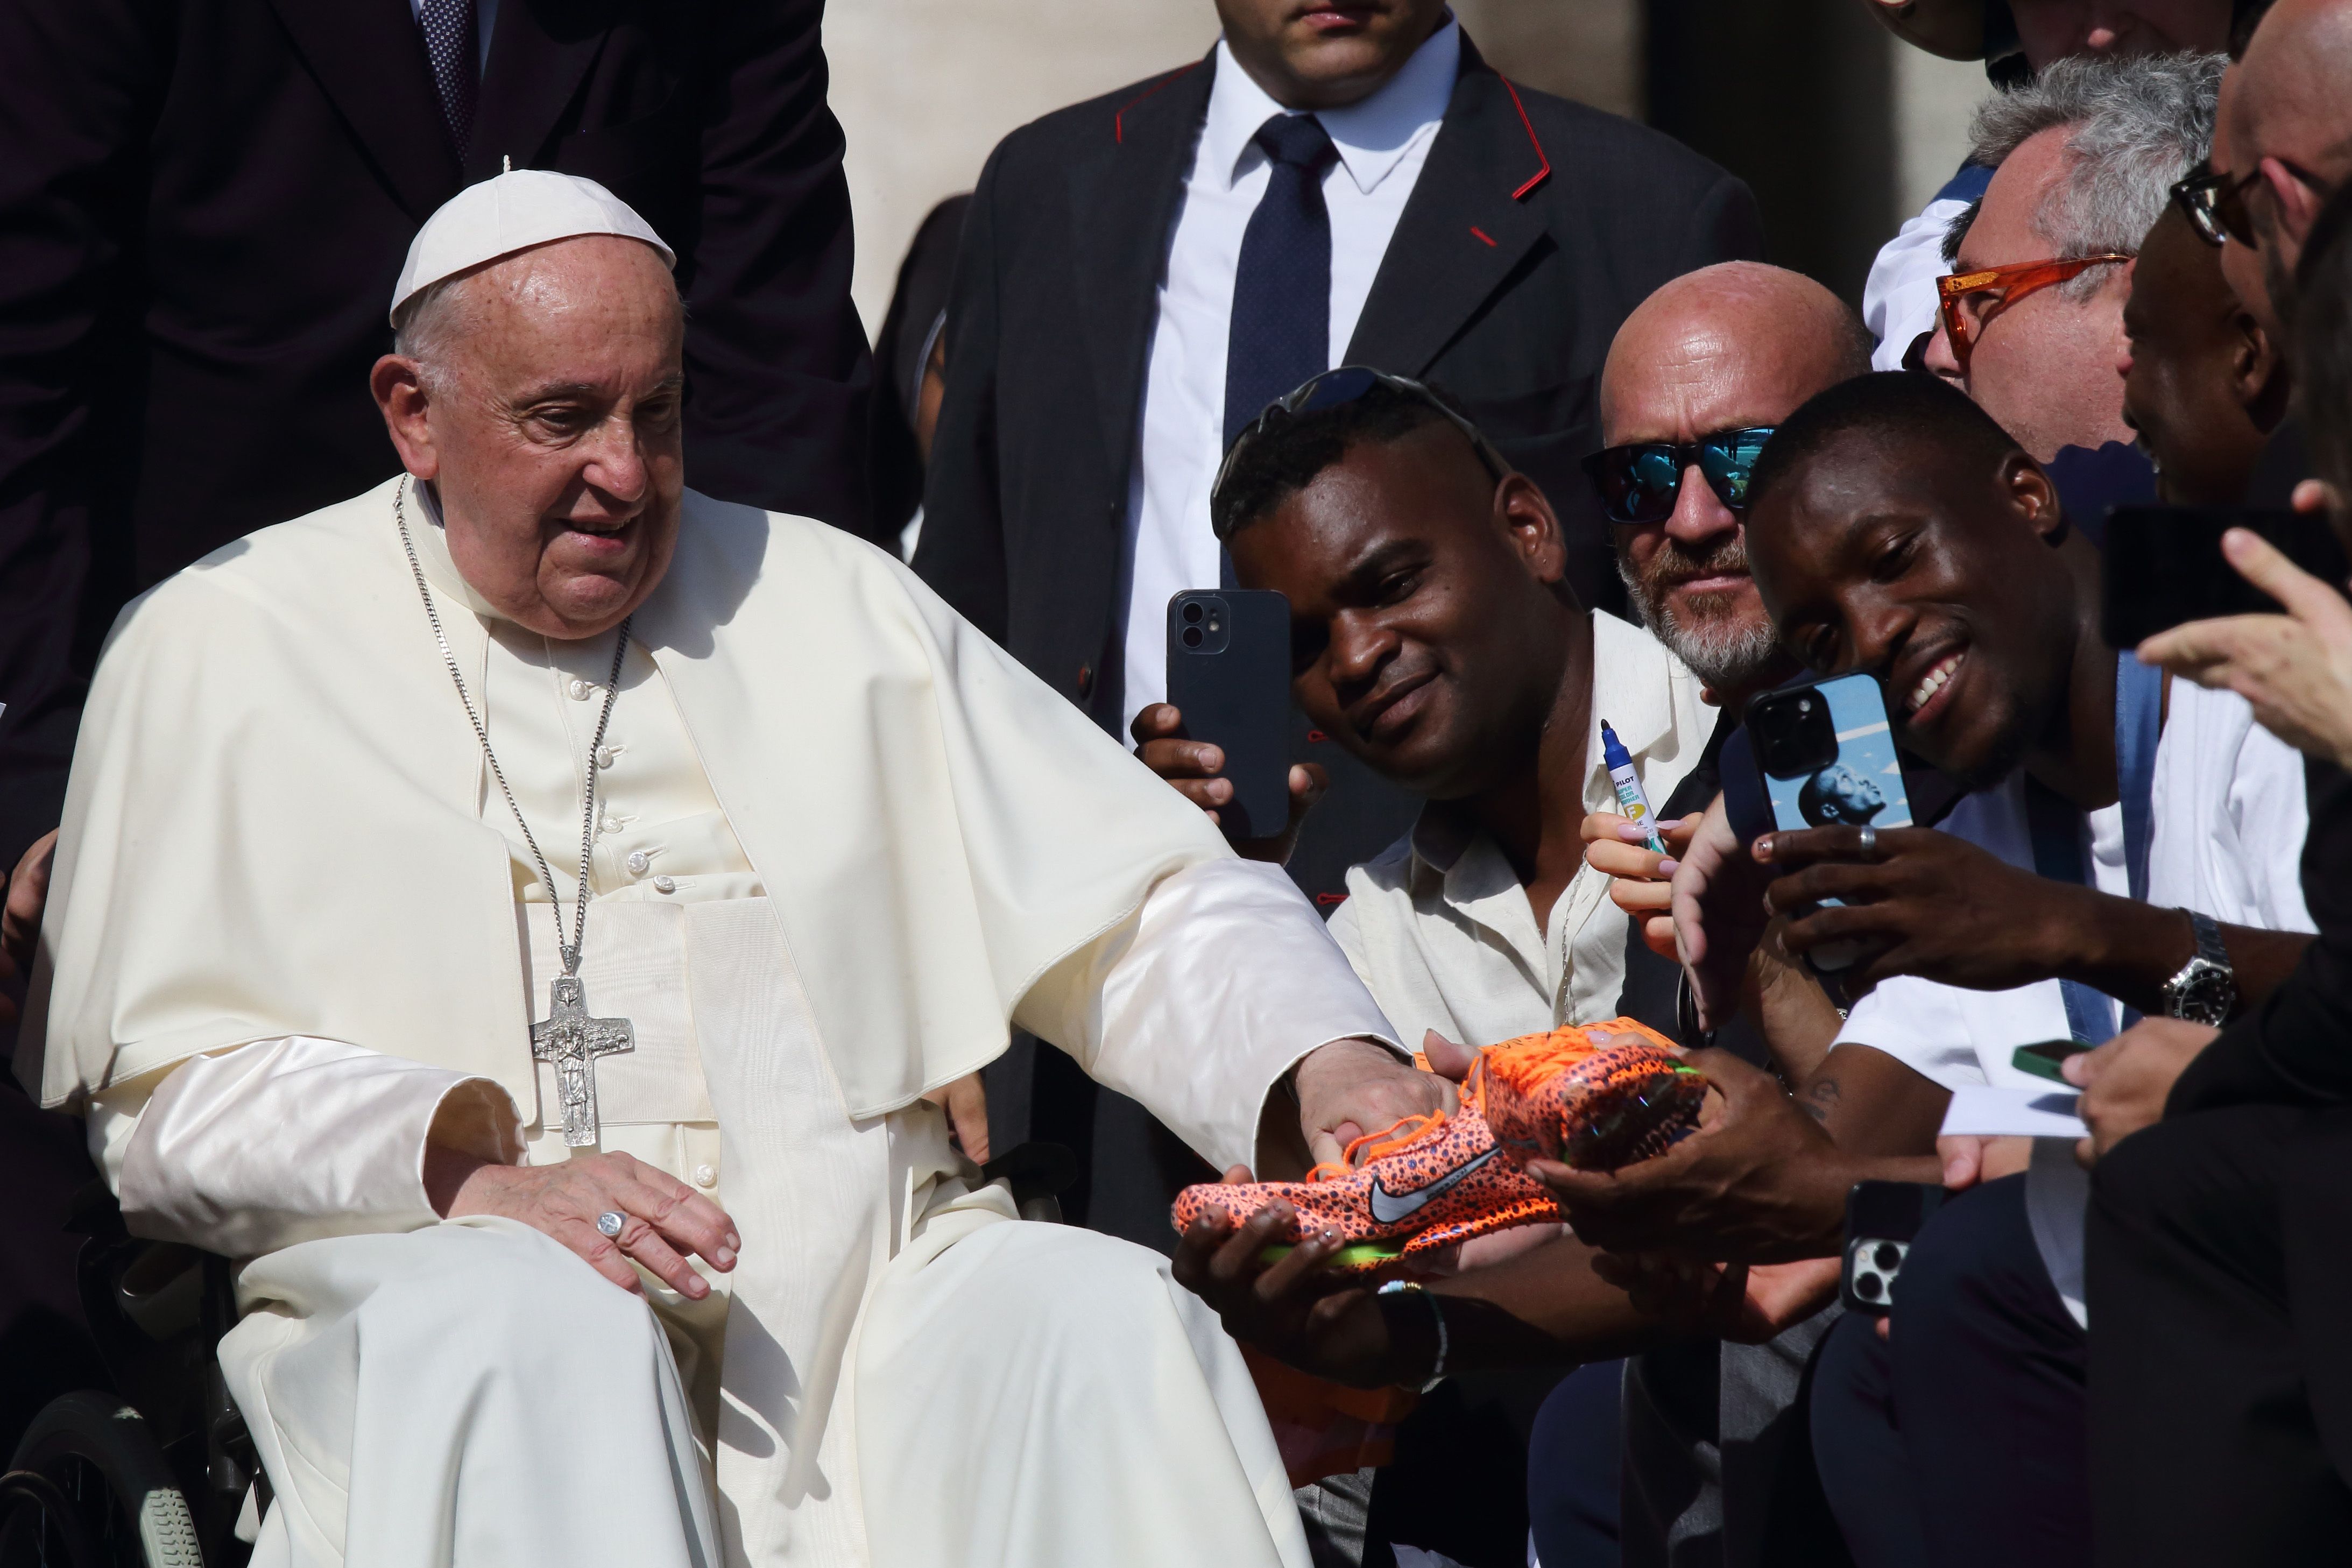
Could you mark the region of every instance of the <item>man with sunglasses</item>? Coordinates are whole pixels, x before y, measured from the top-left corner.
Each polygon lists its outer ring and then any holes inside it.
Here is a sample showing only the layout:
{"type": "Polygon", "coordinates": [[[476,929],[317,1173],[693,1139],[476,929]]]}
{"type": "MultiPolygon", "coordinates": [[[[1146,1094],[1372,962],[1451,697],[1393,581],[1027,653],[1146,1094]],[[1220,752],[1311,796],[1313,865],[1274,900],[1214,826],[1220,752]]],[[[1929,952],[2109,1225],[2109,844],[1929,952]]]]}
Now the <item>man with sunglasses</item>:
{"type": "Polygon", "coordinates": [[[2208,168],[2181,184],[2181,200],[2209,240],[2221,245],[2223,268],[2240,297],[2274,340],[2283,341],[2282,323],[2292,318],[2293,280],[2304,241],[2328,195],[2352,170],[2352,6],[2343,0],[2281,0],[2264,16],[2221,84],[2220,117],[2208,168]]]}
{"type": "Polygon", "coordinates": [[[1973,128],[1973,157],[1995,170],[1983,199],[1954,227],[1953,270],[1939,281],[1940,319],[1924,356],[1924,367],[1958,384],[2037,460],[2052,465],[2079,523],[2097,538],[2106,504],[2146,499],[2151,486],[2146,464],[2130,452],[2115,364],[2122,342],[2121,315],[2139,244],[2166,205],[2169,185],[2184,174],[2210,141],[2221,57],[2177,55],[2116,59],[2066,58],[1980,108],[1973,128]]]}

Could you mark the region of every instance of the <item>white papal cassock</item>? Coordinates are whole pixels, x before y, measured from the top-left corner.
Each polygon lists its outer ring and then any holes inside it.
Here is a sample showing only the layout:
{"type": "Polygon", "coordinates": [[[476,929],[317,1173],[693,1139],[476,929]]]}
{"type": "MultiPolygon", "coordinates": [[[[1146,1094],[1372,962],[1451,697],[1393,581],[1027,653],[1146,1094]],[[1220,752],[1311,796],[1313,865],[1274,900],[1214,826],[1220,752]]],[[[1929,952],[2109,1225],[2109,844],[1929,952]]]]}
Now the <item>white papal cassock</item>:
{"type": "MultiPolygon", "coordinates": [[[[583,975],[592,1013],[634,1020],[635,1049],[598,1064],[604,1141],[709,1193],[739,1223],[742,1261],[698,1304],[647,1281],[651,1311],[541,1233],[504,1219],[437,1220],[419,1174],[428,1140],[509,1161],[564,1159],[551,1069],[527,1049],[558,960],[548,899],[447,680],[397,538],[390,487],[221,551],[131,607],[100,666],[77,757],[29,1029],[46,1028],[45,1100],[80,1104],[133,1231],[239,1256],[245,1318],[221,1352],[275,1489],[256,1562],[294,1564],[1303,1563],[1306,1552],[1279,1459],[1234,1345],[1154,1254],[1076,1229],[1018,1222],[1002,1186],[982,1185],[921,1093],[982,1064],[1016,1019],[1152,1108],[1213,1161],[1245,1161],[1269,1085],[1316,1045],[1388,1027],[1286,880],[1232,858],[1196,813],[879,552],[823,526],[688,497],[676,563],[638,617],[603,750],[583,975]]],[[[555,643],[497,617],[455,573],[425,493],[410,490],[410,529],[503,765],[570,906],[581,787],[614,642],[555,643]]]]}

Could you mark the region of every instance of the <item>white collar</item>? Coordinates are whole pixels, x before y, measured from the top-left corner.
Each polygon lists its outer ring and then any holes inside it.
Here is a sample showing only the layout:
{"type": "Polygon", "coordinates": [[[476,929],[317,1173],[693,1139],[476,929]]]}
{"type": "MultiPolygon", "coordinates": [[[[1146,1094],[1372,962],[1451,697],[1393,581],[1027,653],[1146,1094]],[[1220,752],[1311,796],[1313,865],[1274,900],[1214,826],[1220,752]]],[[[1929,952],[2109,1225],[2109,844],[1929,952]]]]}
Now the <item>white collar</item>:
{"type": "MultiPolygon", "coordinates": [[[[1444,120],[1459,70],[1462,32],[1450,15],[1390,81],[1361,102],[1316,113],[1358,190],[1367,195],[1379,186],[1419,138],[1444,120]]],[[[1202,168],[1231,183],[1265,158],[1252,140],[1268,118],[1288,112],[1246,73],[1222,37],[1216,47],[1213,85],[1202,133],[1202,168]]]]}
{"type": "Polygon", "coordinates": [[[509,619],[467,583],[457,567],[446,542],[444,521],[436,485],[411,478],[404,481],[410,504],[406,507],[408,533],[415,550],[420,567],[434,589],[457,600],[475,615],[490,622],[509,619]]]}

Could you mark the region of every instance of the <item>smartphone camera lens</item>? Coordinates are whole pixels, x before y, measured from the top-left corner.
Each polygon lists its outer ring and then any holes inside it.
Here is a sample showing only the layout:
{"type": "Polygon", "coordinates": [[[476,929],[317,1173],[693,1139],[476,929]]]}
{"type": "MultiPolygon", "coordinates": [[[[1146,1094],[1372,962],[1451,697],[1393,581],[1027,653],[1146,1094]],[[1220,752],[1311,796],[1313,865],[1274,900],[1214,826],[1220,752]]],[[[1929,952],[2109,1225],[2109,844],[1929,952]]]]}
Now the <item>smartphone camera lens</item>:
{"type": "Polygon", "coordinates": [[[1873,1260],[1882,1272],[1891,1272],[1898,1268],[1903,1260],[1903,1249],[1892,1242],[1882,1242],[1874,1250],[1873,1260]]]}
{"type": "Polygon", "coordinates": [[[1197,602],[1189,602],[1181,607],[1181,619],[1189,625],[1199,623],[1202,619],[1203,612],[1202,605],[1197,602]]]}
{"type": "Polygon", "coordinates": [[[1800,714],[1809,714],[1812,711],[1813,706],[1812,700],[1809,698],[1803,698],[1799,700],[1797,707],[1800,714]]]}
{"type": "Polygon", "coordinates": [[[1203,633],[1198,626],[1187,626],[1181,634],[1181,639],[1185,647],[1198,648],[1203,641],[1203,633]]]}
{"type": "Polygon", "coordinates": [[[1853,1287],[1854,1294],[1867,1300],[1876,1301],[1881,1296],[1885,1288],[1879,1275],[1869,1273],[1860,1273],[1853,1278],[1853,1287]]]}

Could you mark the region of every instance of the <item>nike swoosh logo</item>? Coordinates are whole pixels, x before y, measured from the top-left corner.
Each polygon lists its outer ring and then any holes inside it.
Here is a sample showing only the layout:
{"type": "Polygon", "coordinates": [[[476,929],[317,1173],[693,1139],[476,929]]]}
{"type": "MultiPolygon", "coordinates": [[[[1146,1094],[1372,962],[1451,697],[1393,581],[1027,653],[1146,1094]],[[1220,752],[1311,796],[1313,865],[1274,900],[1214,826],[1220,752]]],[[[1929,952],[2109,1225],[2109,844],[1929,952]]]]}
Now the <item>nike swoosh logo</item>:
{"type": "Polygon", "coordinates": [[[1432,1201],[1448,1192],[1501,1152],[1499,1148],[1490,1148],[1423,1188],[1402,1194],[1392,1194],[1382,1185],[1379,1175],[1374,1176],[1369,1199],[1370,1213],[1376,1223],[1385,1226],[1398,1223],[1416,1213],[1432,1201]]]}

